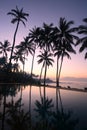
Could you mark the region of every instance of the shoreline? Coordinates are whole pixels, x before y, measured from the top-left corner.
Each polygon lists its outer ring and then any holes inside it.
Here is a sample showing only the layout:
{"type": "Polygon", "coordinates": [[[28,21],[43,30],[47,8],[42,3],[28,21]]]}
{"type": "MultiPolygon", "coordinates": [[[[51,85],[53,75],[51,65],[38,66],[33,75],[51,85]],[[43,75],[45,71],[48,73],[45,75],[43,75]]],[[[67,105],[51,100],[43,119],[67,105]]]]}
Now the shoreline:
{"type": "MultiPolygon", "coordinates": [[[[66,90],[80,92],[87,92],[87,88],[80,89],[78,88],[71,88],[70,86],[64,87],[61,86],[57,88],[59,89],[66,90]]],[[[31,85],[27,83],[26,84],[24,83],[25,84],[21,83],[0,83],[0,85],[31,85]]],[[[45,85],[45,87],[52,88],[56,88],[56,86],[50,85],[46,84],[48,85],[45,85]]],[[[37,85],[33,85],[32,83],[32,86],[40,87],[44,87],[44,85],[43,84],[39,85],[35,84],[37,85]]]]}
{"type": "MultiPolygon", "coordinates": [[[[58,89],[66,90],[79,92],[87,92],[87,88],[82,89],[76,88],[71,88],[70,86],[64,87],[60,86],[58,89]]],[[[47,87],[52,88],[56,88],[56,86],[48,85],[44,86],[47,87]]],[[[40,85],[43,86],[45,85],[40,85]]]]}

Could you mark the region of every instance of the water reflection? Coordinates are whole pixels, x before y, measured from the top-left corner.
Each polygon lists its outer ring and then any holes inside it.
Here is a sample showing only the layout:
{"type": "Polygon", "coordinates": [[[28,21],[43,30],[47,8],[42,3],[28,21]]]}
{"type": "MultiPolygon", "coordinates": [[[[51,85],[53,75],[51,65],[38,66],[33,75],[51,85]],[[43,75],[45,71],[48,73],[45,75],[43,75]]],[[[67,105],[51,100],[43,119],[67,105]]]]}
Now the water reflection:
{"type": "MultiPolygon", "coordinates": [[[[81,93],[65,91],[66,90],[61,90],[57,88],[47,88],[46,86],[44,90],[43,87],[39,86],[34,86],[28,85],[30,86],[16,85],[1,85],[0,88],[0,129],[3,130],[30,130],[28,129],[37,130],[52,130],[56,129],[65,130],[73,130],[76,128],[78,128],[78,130],[83,130],[84,127],[86,127],[86,124],[84,125],[85,120],[87,123],[87,118],[82,122],[79,123],[77,119],[81,118],[80,117],[78,113],[78,111],[81,112],[85,113],[86,111],[87,105],[84,105],[83,101],[87,96],[85,92],[84,95],[81,93]],[[85,108],[85,112],[83,109],[81,111],[82,106],[80,107],[81,103],[85,108]],[[70,111],[68,111],[68,107],[69,109],[71,106],[73,113],[70,111]],[[78,108],[78,104],[76,107],[77,102],[80,102],[79,106],[78,108]],[[76,113],[76,109],[77,109],[77,113],[74,114],[74,110],[76,113]],[[77,100],[79,101],[76,102],[76,99],[77,100]],[[82,99],[82,103],[81,101],[82,99]]],[[[85,116],[86,117],[86,113],[85,116]]]]}

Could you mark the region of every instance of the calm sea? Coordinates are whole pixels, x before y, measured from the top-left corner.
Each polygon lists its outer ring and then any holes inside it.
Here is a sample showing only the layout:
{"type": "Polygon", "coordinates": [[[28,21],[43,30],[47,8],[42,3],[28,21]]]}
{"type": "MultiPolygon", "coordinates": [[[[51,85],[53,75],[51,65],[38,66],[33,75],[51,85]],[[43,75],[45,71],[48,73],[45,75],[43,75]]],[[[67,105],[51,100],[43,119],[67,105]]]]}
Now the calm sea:
{"type": "MultiPolygon", "coordinates": [[[[85,81],[86,82],[82,81],[61,81],[60,84],[60,86],[65,87],[66,87],[70,86],[72,88],[76,88],[83,89],[87,87],[87,82],[85,81]]],[[[49,85],[56,86],[56,83],[49,83],[49,85]]]]}

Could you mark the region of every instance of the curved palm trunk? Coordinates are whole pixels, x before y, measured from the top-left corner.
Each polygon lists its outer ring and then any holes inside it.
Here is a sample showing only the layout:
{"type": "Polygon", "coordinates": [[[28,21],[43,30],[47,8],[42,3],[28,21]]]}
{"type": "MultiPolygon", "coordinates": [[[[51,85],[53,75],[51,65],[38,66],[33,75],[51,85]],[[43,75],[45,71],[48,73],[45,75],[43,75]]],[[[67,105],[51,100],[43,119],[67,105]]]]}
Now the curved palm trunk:
{"type": "Polygon", "coordinates": [[[10,58],[9,63],[11,66],[12,57],[14,49],[16,36],[18,29],[19,25],[19,21],[18,21],[16,29],[14,35],[12,48],[10,58]]]}
{"type": "Polygon", "coordinates": [[[35,54],[35,50],[33,56],[32,60],[31,71],[31,77],[32,79],[33,70],[34,62],[35,54]]]}

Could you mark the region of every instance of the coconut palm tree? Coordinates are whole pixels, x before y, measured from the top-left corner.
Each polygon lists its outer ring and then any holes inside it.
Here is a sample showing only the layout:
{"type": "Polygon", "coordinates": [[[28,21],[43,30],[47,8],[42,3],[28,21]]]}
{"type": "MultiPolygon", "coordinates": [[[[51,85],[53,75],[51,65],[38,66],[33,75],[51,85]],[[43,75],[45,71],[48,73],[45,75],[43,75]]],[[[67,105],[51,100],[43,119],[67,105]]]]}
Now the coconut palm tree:
{"type": "Polygon", "coordinates": [[[7,65],[7,61],[6,57],[0,57],[0,69],[5,69],[6,65],[7,65]]]}
{"type": "Polygon", "coordinates": [[[53,62],[55,61],[51,58],[53,55],[53,54],[45,50],[43,51],[45,52],[40,52],[41,54],[37,56],[41,59],[38,60],[38,64],[42,63],[43,61],[43,65],[41,65],[45,67],[44,81],[44,85],[45,85],[46,75],[47,69],[47,65],[49,68],[50,64],[52,67],[52,62],[53,62]]]}
{"type": "Polygon", "coordinates": [[[44,75],[44,99],[45,97],[45,87],[46,83],[45,82],[46,82],[46,78],[47,68],[48,67],[51,65],[52,67],[52,63],[55,61],[50,57],[52,57],[52,53],[51,53],[47,51],[45,49],[43,53],[42,51],[40,55],[37,56],[41,59],[38,60],[38,64],[43,63],[42,67],[43,65],[45,69],[44,75]]]}
{"type": "Polygon", "coordinates": [[[31,76],[32,78],[33,70],[34,62],[36,49],[37,49],[39,45],[38,46],[40,34],[40,28],[39,27],[35,27],[31,30],[30,31],[29,36],[31,44],[33,41],[34,47],[34,51],[32,60],[31,71],[31,76]]]}
{"type": "Polygon", "coordinates": [[[52,34],[53,30],[53,24],[48,25],[45,23],[43,23],[43,27],[40,29],[40,33],[39,36],[40,34],[39,39],[39,45],[40,49],[44,49],[43,48],[47,51],[50,51],[52,48],[52,39],[51,39],[53,32],[52,34]]]}
{"type": "Polygon", "coordinates": [[[12,68],[13,72],[18,72],[19,70],[19,64],[18,63],[14,63],[13,65],[12,63],[12,68]]]}
{"type": "Polygon", "coordinates": [[[23,65],[23,73],[24,71],[24,67],[25,59],[24,55],[20,50],[16,50],[16,52],[14,52],[14,56],[13,54],[12,59],[17,62],[15,63],[18,64],[18,60],[19,62],[20,60],[23,65]]]}
{"type": "MultiPolygon", "coordinates": [[[[33,41],[32,43],[27,35],[21,43],[20,42],[19,49],[20,50],[25,54],[28,56],[29,53],[33,55],[35,46],[34,47],[33,41]]],[[[18,49],[18,46],[16,46],[17,47],[18,49]]]]}
{"type": "Polygon", "coordinates": [[[8,53],[11,49],[10,44],[8,40],[5,40],[4,43],[0,42],[0,53],[2,53],[4,58],[5,56],[7,60],[7,51],[8,53]]]}
{"type": "Polygon", "coordinates": [[[8,13],[8,15],[12,15],[14,17],[11,21],[12,24],[15,24],[16,22],[17,26],[16,24],[16,28],[13,39],[13,43],[10,57],[9,63],[11,64],[11,62],[12,58],[15,45],[15,42],[18,29],[20,22],[22,22],[25,27],[25,21],[27,21],[27,16],[28,18],[29,14],[23,12],[23,8],[19,10],[17,6],[16,5],[16,9],[12,9],[11,12],[8,13]]]}
{"type": "MultiPolygon", "coordinates": [[[[26,36],[22,42],[17,46],[15,47],[19,50],[17,51],[20,52],[23,56],[24,54],[24,66],[25,64],[25,55],[29,56],[27,55],[29,54],[33,55],[34,54],[35,46],[33,42],[32,42],[28,36],[26,36]]],[[[23,70],[24,70],[24,69],[23,68],[23,70]]]]}
{"type": "MultiPolygon", "coordinates": [[[[87,18],[84,18],[83,21],[85,24],[86,25],[80,25],[78,28],[78,34],[82,34],[82,35],[81,39],[80,37],[76,45],[82,44],[81,45],[81,46],[79,50],[79,52],[82,52],[87,49],[87,18]],[[83,37],[83,35],[84,35],[84,36],[83,37]]],[[[86,50],[85,57],[83,58],[87,59],[87,52],[86,50]]]]}
{"type": "Polygon", "coordinates": [[[76,54],[75,50],[73,49],[73,45],[75,45],[75,41],[79,39],[78,38],[77,36],[73,34],[76,30],[76,28],[70,26],[74,24],[74,22],[72,21],[66,22],[68,21],[64,18],[60,18],[58,28],[57,26],[54,30],[54,36],[53,40],[54,44],[54,49],[55,53],[54,56],[57,56],[57,71],[56,75],[57,87],[59,86],[59,81],[62,65],[64,56],[67,56],[69,59],[70,57],[69,53],[73,53],[76,54]],[[59,66],[59,59],[61,58],[60,69],[59,66]]]}

